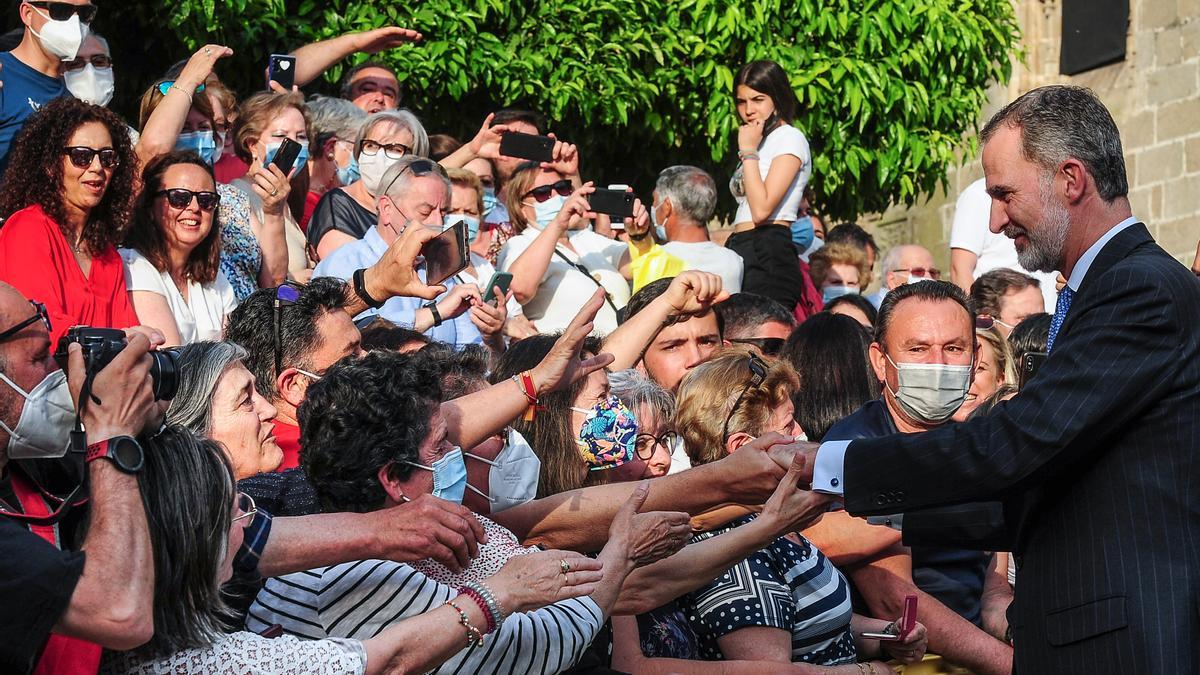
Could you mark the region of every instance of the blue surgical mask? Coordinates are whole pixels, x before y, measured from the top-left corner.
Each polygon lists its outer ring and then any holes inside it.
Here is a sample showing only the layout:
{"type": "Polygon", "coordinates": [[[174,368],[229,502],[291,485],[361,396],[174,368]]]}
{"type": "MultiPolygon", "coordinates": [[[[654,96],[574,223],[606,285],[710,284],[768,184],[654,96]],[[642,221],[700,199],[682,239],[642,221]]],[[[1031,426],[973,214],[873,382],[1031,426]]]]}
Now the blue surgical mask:
{"type": "Polygon", "coordinates": [[[655,235],[658,241],[665,243],[667,240],[667,235],[665,227],[665,223],[660,223],[657,217],[657,211],[661,204],[652,204],[650,210],[650,218],[654,227],[655,235]]]}
{"type": "Polygon", "coordinates": [[[666,231],[665,226],[661,225],[655,225],[655,234],[659,242],[667,242],[667,235],[666,231]]]}
{"type": "Polygon", "coordinates": [[[210,167],[214,162],[214,156],[217,146],[214,133],[210,129],[179,134],[174,149],[178,151],[189,151],[196,152],[210,167]]]}
{"type": "Polygon", "coordinates": [[[461,449],[456,446],[453,450],[445,454],[431,466],[410,462],[404,462],[413,467],[433,471],[433,496],[442,499],[461,505],[467,484],[467,472],[461,449]]]}
{"type": "Polygon", "coordinates": [[[806,251],[812,243],[814,238],[814,228],[812,220],[810,216],[805,216],[793,222],[791,226],[791,232],[792,240],[798,251],[806,251]]]}
{"type": "Polygon", "coordinates": [[[834,299],[846,295],[860,293],[858,288],[842,285],[824,287],[822,291],[823,299],[823,303],[828,303],[834,299]]]}
{"type": "Polygon", "coordinates": [[[446,222],[451,225],[460,221],[465,222],[467,229],[467,239],[468,243],[474,242],[478,235],[480,227],[480,222],[479,218],[473,216],[461,214],[451,214],[446,218],[446,222]]]}
{"type": "MultiPolygon", "coordinates": [[[[293,165],[292,175],[296,175],[303,170],[309,158],[309,154],[307,144],[301,142],[301,149],[293,165]]],[[[263,167],[267,167],[271,163],[282,144],[282,142],[267,144],[267,153],[264,159],[263,167]]]]}
{"type": "Polygon", "coordinates": [[[498,203],[498,199],[494,187],[484,187],[483,200],[484,213],[486,214],[492,211],[498,203]]]}
{"type": "Polygon", "coordinates": [[[339,166],[336,170],[336,177],[343,187],[360,180],[360,172],[357,158],[351,156],[350,162],[344,167],[339,166]]]}
{"type": "Polygon", "coordinates": [[[567,198],[558,194],[554,194],[544,202],[534,202],[535,222],[540,229],[544,229],[550,225],[555,219],[566,203],[567,198]]]}

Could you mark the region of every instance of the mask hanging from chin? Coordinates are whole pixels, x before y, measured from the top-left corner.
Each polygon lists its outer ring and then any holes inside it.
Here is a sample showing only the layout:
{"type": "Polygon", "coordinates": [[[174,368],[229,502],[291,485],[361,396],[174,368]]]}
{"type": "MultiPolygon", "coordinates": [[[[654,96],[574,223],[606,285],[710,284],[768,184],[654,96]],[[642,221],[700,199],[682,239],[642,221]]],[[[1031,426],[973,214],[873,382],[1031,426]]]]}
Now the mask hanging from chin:
{"type": "Polygon", "coordinates": [[[0,380],[19,394],[24,400],[17,425],[12,429],[0,420],[0,425],[10,436],[7,448],[8,459],[37,459],[62,457],[66,454],[75,417],[75,412],[64,370],[59,370],[48,374],[31,392],[26,392],[1,372],[0,380]]]}
{"type": "Polygon", "coordinates": [[[467,488],[489,501],[491,512],[496,513],[533,500],[537,494],[541,465],[540,460],[524,437],[514,430],[510,430],[507,435],[504,446],[493,461],[464,451],[464,456],[490,465],[488,493],[468,484],[467,488]]]}

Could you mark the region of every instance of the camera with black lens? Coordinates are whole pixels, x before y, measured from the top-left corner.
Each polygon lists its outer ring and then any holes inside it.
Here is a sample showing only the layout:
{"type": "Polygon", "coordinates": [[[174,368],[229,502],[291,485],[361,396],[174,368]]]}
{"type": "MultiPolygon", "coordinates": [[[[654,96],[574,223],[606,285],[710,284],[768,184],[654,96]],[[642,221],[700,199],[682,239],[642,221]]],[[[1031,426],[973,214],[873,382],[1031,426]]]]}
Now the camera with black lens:
{"type": "MultiPolygon", "coordinates": [[[[81,345],[86,367],[89,373],[98,372],[109,364],[127,345],[124,330],[81,326],[74,326],[61,338],[54,356],[61,368],[67,370],[68,348],[71,343],[77,343],[81,345]]],[[[174,350],[160,350],[149,352],[152,359],[150,371],[155,400],[171,400],[176,393],[178,384],[177,355],[174,350]]]]}

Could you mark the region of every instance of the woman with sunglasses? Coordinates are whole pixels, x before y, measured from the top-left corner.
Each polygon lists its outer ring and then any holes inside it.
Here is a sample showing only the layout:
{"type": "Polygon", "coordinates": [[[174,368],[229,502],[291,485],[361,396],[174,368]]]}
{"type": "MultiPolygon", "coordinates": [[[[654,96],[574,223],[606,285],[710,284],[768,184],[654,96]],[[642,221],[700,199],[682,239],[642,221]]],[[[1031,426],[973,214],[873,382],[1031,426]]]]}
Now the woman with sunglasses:
{"type": "Polygon", "coordinates": [[[140,323],[127,294],[123,264],[115,245],[129,224],[135,192],[137,163],[124,123],[111,111],[68,97],[55,100],[30,117],[16,140],[0,192],[0,217],[5,220],[0,232],[0,278],[47,307],[52,323],[52,346],[71,326],[82,325],[125,329],[140,323]]]}
{"type": "Polygon", "coordinates": [[[233,289],[219,268],[220,234],[216,211],[220,200],[211,168],[200,156],[190,152],[173,152],[158,157],[149,163],[143,173],[143,190],[136,204],[132,226],[120,251],[126,266],[126,282],[135,311],[144,323],[160,330],[168,345],[184,345],[200,340],[220,340],[225,318],[237,304],[233,289]]]}
{"type": "MultiPolygon", "coordinates": [[[[517,235],[507,241],[498,258],[500,270],[514,274],[510,288],[523,307],[525,316],[536,324],[542,333],[562,331],[577,310],[580,298],[587,297],[600,286],[606,293],[606,301],[596,319],[596,331],[607,335],[617,327],[617,311],[628,303],[630,296],[629,245],[606,237],[591,230],[590,221],[597,215],[589,209],[588,196],[596,190],[590,181],[577,188],[568,177],[535,162],[520,164],[504,189],[504,200],[517,235]]],[[[640,229],[645,229],[649,216],[643,205],[635,199],[634,214],[640,229]]]]}

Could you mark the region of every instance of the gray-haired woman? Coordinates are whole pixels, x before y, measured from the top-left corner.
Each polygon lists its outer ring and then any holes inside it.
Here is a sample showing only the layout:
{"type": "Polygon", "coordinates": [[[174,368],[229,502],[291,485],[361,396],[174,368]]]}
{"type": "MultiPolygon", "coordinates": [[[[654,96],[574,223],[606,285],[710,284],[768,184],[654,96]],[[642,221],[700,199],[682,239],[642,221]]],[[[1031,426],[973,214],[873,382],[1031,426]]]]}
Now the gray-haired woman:
{"type": "Polygon", "coordinates": [[[256,391],[254,377],[243,363],[248,353],[240,345],[224,342],[196,342],[179,350],[179,379],[178,392],[167,411],[167,423],[180,425],[203,437],[220,443],[225,449],[237,480],[278,469],[284,455],[275,440],[273,420],[276,414],[274,406],[256,391]]]}
{"type": "MultiPolygon", "coordinates": [[[[243,529],[256,511],[253,501],[236,491],[228,458],[216,442],[200,438],[176,425],[145,441],[145,463],[138,480],[154,548],[155,572],[154,637],[145,645],[129,652],[106,652],[100,673],[268,673],[280,675],[327,675],[353,673],[427,672],[475,640],[488,620],[481,606],[468,595],[458,593],[452,600],[407,619],[366,640],[335,639],[303,640],[286,635],[272,640],[250,632],[224,633],[219,627],[228,610],[221,598],[219,587],[232,576],[232,558],[241,545],[243,529]]],[[[526,611],[543,607],[557,598],[587,595],[602,577],[599,563],[581,555],[562,551],[545,551],[519,557],[486,581],[508,611],[526,611]],[[571,574],[561,574],[560,561],[571,566],[571,574]]]]}
{"type": "Polygon", "coordinates": [[[656,478],[667,474],[672,467],[673,455],[680,443],[680,436],[675,432],[673,422],[676,406],[673,394],[639,371],[631,369],[610,373],[609,378],[610,391],[620,399],[634,413],[638,428],[635,447],[636,455],[634,459],[614,469],[614,479],[622,482],[644,478],[656,478]]]}
{"type": "Polygon", "coordinates": [[[367,116],[366,112],[346,99],[318,95],[309,99],[306,104],[310,115],[313,137],[310,142],[309,184],[305,215],[300,221],[301,228],[306,228],[318,200],[329,191],[351,184],[360,178],[359,168],[355,154],[355,140],[367,116]]]}
{"type": "Polygon", "coordinates": [[[358,168],[359,178],[345,187],[328,190],[318,203],[308,224],[307,240],[319,259],[325,258],[342,245],[361,238],[378,220],[375,203],[381,180],[388,168],[408,154],[428,157],[429,145],[427,133],[415,115],[411,111],[403,110],[383,111],[370,115],[359,129],[353,148],[353,160],[358,168]]]}

